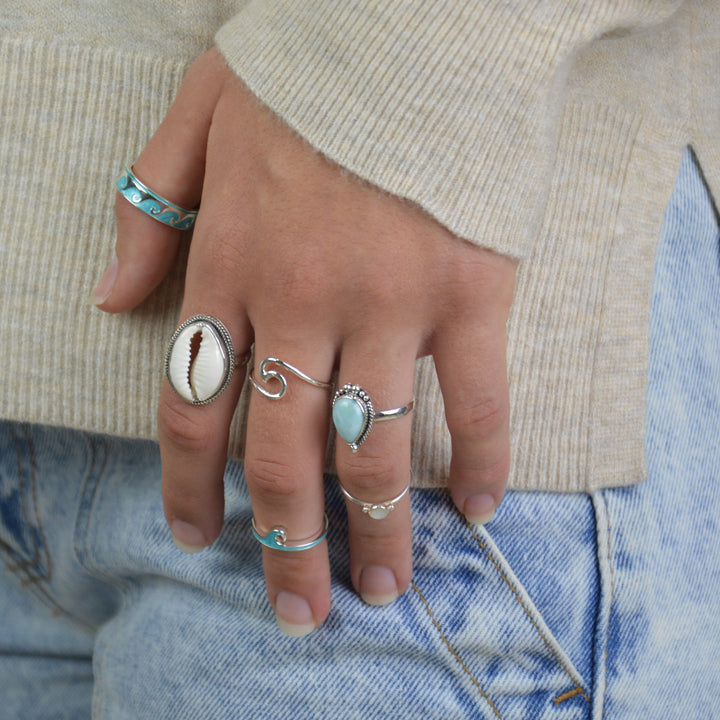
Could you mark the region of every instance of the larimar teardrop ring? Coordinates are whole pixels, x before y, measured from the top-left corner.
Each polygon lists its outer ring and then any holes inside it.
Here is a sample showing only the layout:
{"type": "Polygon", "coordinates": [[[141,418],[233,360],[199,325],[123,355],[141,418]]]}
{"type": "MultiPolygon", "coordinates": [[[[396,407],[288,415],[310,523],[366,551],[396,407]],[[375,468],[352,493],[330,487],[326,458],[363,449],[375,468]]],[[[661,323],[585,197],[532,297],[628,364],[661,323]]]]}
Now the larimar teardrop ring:
{"type": "Polygon", "coordinates": [[[375,423],[388,420],[400,418],[410,413],[414,406],[414,398],[404,406],[388,410],[380,411],[375,410],[369,395],[359,385],[346,384],[335,393],[332,405],[332,415],[333,423],[339,435],[348,445],[353,453],[357,452],[360,446],[368,437],[375,423]]]}

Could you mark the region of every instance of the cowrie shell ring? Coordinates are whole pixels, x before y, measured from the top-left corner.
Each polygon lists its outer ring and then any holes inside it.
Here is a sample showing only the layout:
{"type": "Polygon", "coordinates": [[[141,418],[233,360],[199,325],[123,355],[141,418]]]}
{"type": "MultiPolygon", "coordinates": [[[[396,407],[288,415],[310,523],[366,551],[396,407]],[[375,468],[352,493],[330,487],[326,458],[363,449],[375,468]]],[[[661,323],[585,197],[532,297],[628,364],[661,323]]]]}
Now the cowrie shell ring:
{"type": "Polygon", "coordinates": [[[213,316],[201,314],[189,318],[177,328],[170,341],[166,355],[165,370],[167,378],[172,388],[185,402],[195,405],[207,404],[219,396],[227,386],[234,371],[236,363],[230,333],[221,321],[213,316]]]}

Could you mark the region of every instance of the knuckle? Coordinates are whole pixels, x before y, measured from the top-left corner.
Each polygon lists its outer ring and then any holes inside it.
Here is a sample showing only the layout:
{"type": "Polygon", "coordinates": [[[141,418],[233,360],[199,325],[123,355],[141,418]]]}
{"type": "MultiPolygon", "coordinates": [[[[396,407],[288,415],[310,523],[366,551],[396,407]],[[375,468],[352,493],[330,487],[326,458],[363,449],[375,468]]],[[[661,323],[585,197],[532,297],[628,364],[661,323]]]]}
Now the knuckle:
{"type": "Polygon", "coordinates": [[[380,492],[397,484],[398,470],[384,457],[366,453],[362,455],[353,455],[345,460],[337,469],[343,483],[356,491],[362,492],[366,491],[370,495],[375,492],[380,492]]]}
{"type": "Polygon", "coordinates": [[[164,502],[169,519],[180,518],[182,519],[191,520],[201,515],[200,508],[204,507],[206,503],[206,499],[205,495],[199,487],[193,487],[187,484],[174,484],[163,487],[163,496],[164,502]]]}
{"type": "Polygon", "coordinates": [[[277,285],[277,290],[281,296],[292,296],[292,304],[297,311],[301,313],[306,309],[318,305],[318,299],[324,295],[324,284],[318,276],[317,271],[307,267],[305,262],[296,258],[286,257],[286,261],[278,260],[274,268],[274,273],[277,285]]]}
{"type": "Polygon", "coordinates": [[[246,457],[244,466],[246,480],[254,489],[261,498],[291,497],[297,493],[300,487],[296,470],[289,464],[280,460],[256,456],[254,457],[246,457]]]}
{"type": "Polygon", "coordinates": [[[395,273],[388,272],[377,272],[373,278],[373,282],[363,289],[363,293],[370,308],[379,308],[386,312],[390,308],[394,307],[395,303],[402,302],[407,294],[407,289],[403,281],[403,277],[395,273]]]}
{"type": "Polygon", "coordinates": [[[171,449],[192,453],[205,451],[213,442],[217,436],[215,428],[204,419],[200,419],[197,414],[189,411],[198,409],[195,407],[181,405],[177,402],[162,399],[159,404],[158,415],[158,431],[160,439],[166,443],[171,449]]]}
{"type": "Polygon", "coordinates": [[[509,455],[505,453],[501,458],[480,464],[475,471],[475,476],[478,477],[484,488],[490,490],[503,489],[508,477],[510,468],[509,455]]]}
{"type": "Polygon", "coordinates": [[[505,444],[500,447],[494,447],[486,451],[470,456],[454,453],[452,460],[452,470],[453,482],[460,486],[490,493],[499,501],[504,491],[509,476],[511,463],[509,445],[505,444]]]}
{"type": "Polygon", "coordinates": [[[471,316],[477,313],[481,307],[486,314],[489,308],[494,308],[501,314],[506,315],[512,303],[514,291],[514,267],[509,260],[495,255],[489,251],[477,254],[477,248],[472,248],[471,255],[458,262],[450,263],[450,267],[446,271],[445,279],[456,311],[465,313],[471,316]]]}
{"type": "Polygon", "coordinates": [[[246,243],[245,231],[235,223],[234,225],[218,213],[213,219],[213,223],[207,226],[203,235],[204,261],[216,273],[221,271],[231,278],[236,278],[243,273],[245,266],[245,254],[243,250],[246,243]]]}
{"type": "Polygon", "coordinates": [[[447,412],[448,425],[453,436],[461,440],[471,440],[478,437],[485,437],[491,435],[505,426],[508,420],[508,410],[505,403],[495,397],[488,397],[477,402],[452,409],[447,412]]]}

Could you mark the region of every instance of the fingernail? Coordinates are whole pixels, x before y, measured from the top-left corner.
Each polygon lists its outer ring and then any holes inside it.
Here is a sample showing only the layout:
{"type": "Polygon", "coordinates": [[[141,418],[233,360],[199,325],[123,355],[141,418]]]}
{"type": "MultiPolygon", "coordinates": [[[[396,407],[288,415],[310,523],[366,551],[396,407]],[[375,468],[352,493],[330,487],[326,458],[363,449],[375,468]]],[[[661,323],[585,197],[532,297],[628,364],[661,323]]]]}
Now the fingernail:
{"type": "Polygon", "coordinates": [[[181,520],[176,519],[171,523],[170,527],[173,540],[176,546],[183,552],[189,554],[193,554],[204,550],[208,544],[204,534],[198,528],[191,524],[181,520]]]}
{"type": "Polygon", "coordinates": [[[463,510],[467,520],[472,524],[479,525],[483,525],[490,522],[494,518],[495,510],[495,500],[493,496],[489,494],[477,494],[469,497],[465,502],[463,510]]]}
{"type": "Polygon", "coordinates": [[[396,579],[394,573],[388,568],[380,566],[367,566],[362,571],[360,577],[360,594],[362,598],[368,605],[379,606],[390,604],[399,596],[396,579]]]}
{"type": "Polygon", "coordinates": [[[293,593],[281,591],[276,598],[275,610],[277,625],[282,632],[291,637],[302,637],[313,631],[315,627],[311,609],[307,601],[302,597],[293,593]]]}
{"type": "Polygon", "coordinates": [[[102,277],[91,296],[91,302],[96,305],[101,305],[109,296],[113,288],[117,276],[118,266],[118,260],[116,256],[107,267],[102,277]]]}

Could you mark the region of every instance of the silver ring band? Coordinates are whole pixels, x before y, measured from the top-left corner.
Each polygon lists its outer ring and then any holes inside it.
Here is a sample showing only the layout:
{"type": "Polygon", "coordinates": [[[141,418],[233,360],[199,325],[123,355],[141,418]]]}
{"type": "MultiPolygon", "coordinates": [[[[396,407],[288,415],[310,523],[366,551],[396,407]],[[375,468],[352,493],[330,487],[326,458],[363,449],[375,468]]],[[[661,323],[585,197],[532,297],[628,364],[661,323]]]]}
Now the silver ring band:
{"type": "Polygon", "coordinates": [[[362,512],[372,518],[378,520],[383,519],[388,516],[390,512],[395,509],[396,504],[409,492],[409,483],[400,494],[393,498],[379,503],[366,502],[354,497],[339,481],[338,483],[341,491],[348,500],[362,508],[362,512]]]}
{"type": "Polygon", "coordinates": [[[192,228],[196,220],[198,211],[184,209],[159,195],[153,191],[136,177],[132,169],[125,167],[123,173],[116,183],[117,189],[125,199],[140,210],[161,223],[180,230],[188,230],[192,228]]]}
{"type": "Polygon", "coordinates": [[[414,407],[414,397],[409,403],[404,406],[390,410],[380,411],[376,411],[374,417],[374,422],[379,422],[381,421],[399,418],[410,413],[414,407]]]}
{"type": "Polygon", "coordinates": [[[285,527],[279,526],[273,527],[267,534],[262,535],[258,529],[254,517],[252,518],[251,523],[252,533],[256,540],[266,547],[273,549],[284,551],[300,551],[309,549],[321,543],[325,538],[328,532],[329,526],[329,522],[327,514],[325,514],[323,526],[320,532],[307,538],[297,539],[288,539],[285,527]]]}
{"type": "Polygon", "coordinates": [[[287,391],[288,385],[286,377],[277,370],[268,370],[268,365],[276,365],[288,371],[305,382],[315,387],[323,389],[329,389],[332,383],[317,381],[297,368],[290,364],[277,358],[271,357],[266,357],[260,364],[259,369],[260,379],[266,384],[274,379],[280,381],[280,389],[275,392],[270,391],[259,385],[253,376],[252,370],[249,375],[249,379],[253,387],[264,396],[271,399],[278,399],[283,397],[287,391]]]}
{"type": "Polygon", "coordinates": [[[414,398],[402,407],[381,411],[376,411],[368,394],[358,385],[346,384],[335,393],[332,405],[332,414],[333,422],[338,433],[348,445],[353,453],[357,452],[360,446],[367,438],[376,422],[400,418],[410,413],[414,407],[414,398]]]}

